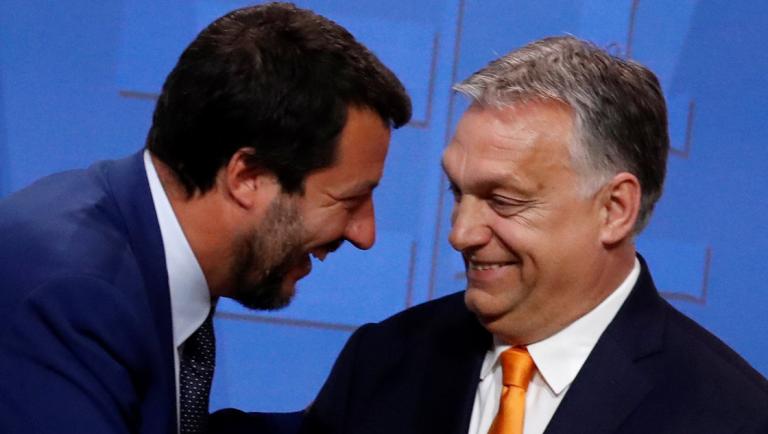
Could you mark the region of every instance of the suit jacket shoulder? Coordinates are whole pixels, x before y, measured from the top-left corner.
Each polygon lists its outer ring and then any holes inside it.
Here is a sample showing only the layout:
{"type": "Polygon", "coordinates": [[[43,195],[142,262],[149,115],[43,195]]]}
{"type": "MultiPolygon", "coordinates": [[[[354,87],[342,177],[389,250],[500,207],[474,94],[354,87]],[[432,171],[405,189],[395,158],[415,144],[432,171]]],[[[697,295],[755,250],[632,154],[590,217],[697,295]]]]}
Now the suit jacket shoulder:
{"type": "Polygon", "coordinates": [[[642,269],[637,284],[614,319],[600,338],[561,403],[546,430],[546,434],[571,433],[668,433],[691,432],[709,433],[764,432],[768,427],[768,397],[765,379],[732,350],[703,328],[682,314],[659,296],[647,267],[641,257],[642,269]]]}
{"type": "Polygon", "coordinates": [[[365,325],[356,331],[345,346],[324,386],[305,417],[302,433],[422,433],[427,432],[466,433],[483,355],[490,345],[490,336],[463,305],[463,293],[457,293],[407,310],[380,323],[365,325]]]}
{"type": "Polygon", "coordinates": [[[0,202],[0,368],[1,372],[14,372],[0,380],[0,432],[51,432],[172,432],[175,428],[175,403],[170,306],[162,243],[140,154],[124,160],[98,163],[87,170],[71,171],[47,177],[0,202]]]}

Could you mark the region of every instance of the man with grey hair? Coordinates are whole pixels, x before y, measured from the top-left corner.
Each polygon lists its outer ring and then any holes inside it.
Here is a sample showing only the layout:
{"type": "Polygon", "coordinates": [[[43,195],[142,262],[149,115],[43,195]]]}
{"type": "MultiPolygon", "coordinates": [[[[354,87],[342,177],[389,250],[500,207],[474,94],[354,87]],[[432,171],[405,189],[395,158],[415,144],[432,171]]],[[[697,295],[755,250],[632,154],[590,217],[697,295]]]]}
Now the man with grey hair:
{"type": "Polygon", "coordinates": [[[307,433],[454,433],[458,434],[653,433],[768,433],[768,382],[731,349],[664,301],[656,290],[646,263],[635,251],[634,236],[645,226],[662,191],[669,144],[665,103],[657,77],[643,65],[612,56],[589,43],[572,37],[554,37],[536,41],[491,63],[455,88],[472,100],[445,152],[442,163],[455,198],[450,241],[466,262],[467,290],[418,306],[382,322],[361,327],[349,340],[320,394],[307,413],[303,428],[307,433]]]}

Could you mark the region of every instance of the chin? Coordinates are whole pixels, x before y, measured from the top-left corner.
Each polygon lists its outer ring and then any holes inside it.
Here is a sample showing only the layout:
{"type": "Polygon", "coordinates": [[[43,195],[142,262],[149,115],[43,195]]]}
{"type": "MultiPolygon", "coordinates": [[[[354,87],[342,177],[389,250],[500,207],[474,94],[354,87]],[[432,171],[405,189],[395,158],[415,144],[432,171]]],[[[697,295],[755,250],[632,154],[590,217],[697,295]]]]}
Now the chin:
{"type": "Polygon", "coordinates": [[[468,307],[475,306],[487,306],[491,307],[501,305],[502,299],[507,294],[502,294],[495,290],[490,288],[485,288],[473,286],[468,286],[465,291],[465,302],[468,307]]]}
{"type": "Polygon", "coordinates": [[[284,300],[286,305],[288,305],[296,294],[296,282],[286,282],[281,289],[280,294],[280,299],[284,300]]]}
{"type": "Polygon", "coordinates": [[[492,333],[497,333],[494,329],[499,324],[500,320],[508,315],[511,309],[508,300],[500,300],[498,296],[495,296],[479,289],[468,288],[465,293],[465,304],[469,310],[474,314],[485,328],[492,333]]]}
{"type": "Polygon", "coordinates": [[[284,281],[279,281],[273,280],[270,282],[257,282],[249,285],[239,286],[237,291],[230,297],[245,307],[252,310],[262,310],[271,311],[281,309],[289,305],[295,293],[295,282],[289,285],[284,281]]]}
{"type": "Polygon", "coordinates": [[[481,290],[472,288],[468,288],[465,293],[465,304],[469,310],[475,314],[481,321],[485,323],[485,318],[492,318],[497,317],[500,313],[498,308],[499,303],[495,301],[493,296],[481,290]]]}

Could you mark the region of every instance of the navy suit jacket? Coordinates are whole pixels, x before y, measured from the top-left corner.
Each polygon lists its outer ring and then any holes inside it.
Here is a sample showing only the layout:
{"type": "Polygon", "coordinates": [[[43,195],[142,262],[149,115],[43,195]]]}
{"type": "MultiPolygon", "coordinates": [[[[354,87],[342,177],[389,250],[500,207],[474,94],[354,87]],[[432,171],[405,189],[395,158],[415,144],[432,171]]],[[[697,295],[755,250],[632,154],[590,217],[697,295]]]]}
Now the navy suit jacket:
{"type": "Polygon", "coordinates": [[[72,171],[50,176],[0,201],[0,433],[176,433],[176,408],[170,300],[162,241],[140,152],[124,160],[98,163],[86,170],[72,171]]]}
{"type": "MultiPolygon", "coordinates": [[[[741,358],[715,337],[676,310],[658,295],[645,263],[641,261],[642,269],[638,282],[617,315],[600,338],[548,425],[546,434],[657,433],[768,433],[768,382],[741,358]]],[[[410,309],[378,324],[363,326],[350,338],[303,423],[302,433],[333,434],[423,434],[428,433],[467,434],[482,361],[492,342],[491,336],[465,307],[462,292],[410,309]]]]}

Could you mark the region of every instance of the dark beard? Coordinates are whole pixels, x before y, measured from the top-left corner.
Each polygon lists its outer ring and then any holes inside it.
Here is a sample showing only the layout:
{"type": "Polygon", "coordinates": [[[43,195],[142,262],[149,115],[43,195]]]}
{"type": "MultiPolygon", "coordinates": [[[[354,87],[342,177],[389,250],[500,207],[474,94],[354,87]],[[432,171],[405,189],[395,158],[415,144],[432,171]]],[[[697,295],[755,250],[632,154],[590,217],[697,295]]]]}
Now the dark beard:
{"type": "Polygon", "coordinates": [[[232,298],[248,308],[262,310],[275,310],[287,306],[291,300],[291,294],[283,294],[282,286],[285,276],[299,261],[303,260],[306,254],[301,248],[305,232],[296,203],[280,193],[271,203],[259,227],[254,230],[250,237],[244,238],[235,251],[235,260],[231,271],[233,278],[232,298]]]}

